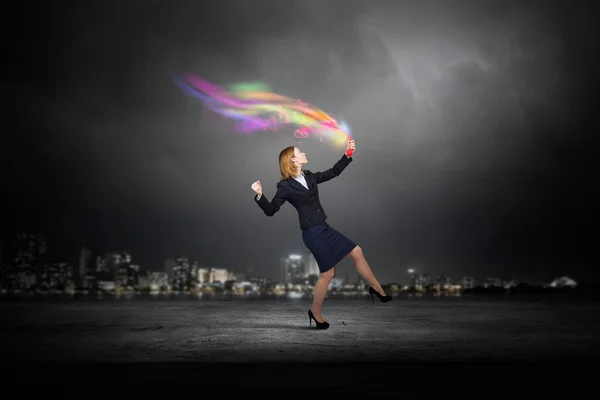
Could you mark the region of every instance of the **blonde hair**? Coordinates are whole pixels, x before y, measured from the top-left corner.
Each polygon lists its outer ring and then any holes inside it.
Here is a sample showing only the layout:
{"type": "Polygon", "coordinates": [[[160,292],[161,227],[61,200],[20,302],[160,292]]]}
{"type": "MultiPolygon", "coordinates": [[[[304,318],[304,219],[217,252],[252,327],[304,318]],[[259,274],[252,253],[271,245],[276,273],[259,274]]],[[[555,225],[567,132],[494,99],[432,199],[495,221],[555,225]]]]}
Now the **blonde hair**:
{"type": "MultiPolygon", "coordinates": [[[[297,170],[291,159],[294,157],[295,146],[289,146],[284,149],[280,152],[279,159],[279,164],[281,177],[286,180],[293,176],[297,170]]],[[[302,170],[303,173],[307,171],[302,170]]]]}

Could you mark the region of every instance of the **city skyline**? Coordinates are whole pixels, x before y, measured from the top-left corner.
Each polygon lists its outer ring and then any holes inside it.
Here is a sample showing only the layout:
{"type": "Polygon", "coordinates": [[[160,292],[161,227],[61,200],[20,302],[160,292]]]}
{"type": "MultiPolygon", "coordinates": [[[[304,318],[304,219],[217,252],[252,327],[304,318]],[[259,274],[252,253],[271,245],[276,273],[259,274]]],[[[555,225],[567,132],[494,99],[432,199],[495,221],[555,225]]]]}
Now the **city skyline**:
{"type": "MultiPolygon", "coordinates": [[[[82,246],[77,263],[73,264],[48,257],[48,243],[45,236],[40,234],[21,234],[16,239],[8,259],[6,251],[0,263],[0,289],[4,291],[23,290],[27,292],[33,290],[79,290],[141,290],[141,281],[159,287],[166,287],[177,292],[195,290],[206,285],[210,287],[216,284],[222,289],[230,285],[256,284],[263,289],[270,287],[271,283],[288,288],[299,284],[304,292],[309,291],[318,279],[319,269],[314,257],[310,252],[281,255],[278,276],[256,274],[252,263],[232,268],[206,264],[183,255],[168,258],[163,263],[163,267],[158,269],[141,268],[134,255],[126,251],[96,251],[89,246],[82,246]]],[[[469,275],[457,276],[446,273],[439,275],[430,274],[427,270],[413,267],[407,269],[405,275],[399,279],[382,283],[391,291],[430,288],[453,290],[463,290],[477,287],[510,289],[524,284],[541,287],[556,286],[577,286],[577,281],[566,275],[540,280],[515,277],[489,276],[481,277],[469,275]]],[[[330,289],[366,287],[364,280],[357,271],[343,273],[339,270],[330,284],[330,289]]]]}

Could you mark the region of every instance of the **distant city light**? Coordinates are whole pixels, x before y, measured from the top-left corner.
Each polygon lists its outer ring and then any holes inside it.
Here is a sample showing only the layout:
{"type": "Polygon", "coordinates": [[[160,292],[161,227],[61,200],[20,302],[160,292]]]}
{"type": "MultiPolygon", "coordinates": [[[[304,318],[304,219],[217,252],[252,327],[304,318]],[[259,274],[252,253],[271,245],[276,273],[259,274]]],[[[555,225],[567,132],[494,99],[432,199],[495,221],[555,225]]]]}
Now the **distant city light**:
{"type": "MultiPolygon", "coordinates": [[[[82,246],[77,266],[62,262],[45,261],[44,256],[47,252],[47,244],[44,234],[17,234],[14,240],[15,257],[7,259],[0,267],[0,298],[5,295],[54,295],[58,293],[68,295],[96,295],[100,298],[111,296],[130,298],[134,296],[156,295],[173,296],[197,295],[213,298],[218,295],[225,296],[287,296],[292,298],[311,297],[313,286],[319,276],[318,264],[311,253],[281,255],[280,280],[274,281],[267,277],[253,276],[251,266],[247,270],[248,274],[210,266],[204,266],[183,256],[166,260],[162,271],[144,269],[138,264],[133,263],[135,257],[127,251],[111,251],[95,254],[86,246],[82,246]]],[[[448,275],[437,275],[434,280],[428,273],[425,266],[407,268],[408,276],[400,279],[409,280],[409,284],[402,286],[396,282],[385,285],[391,293],[405,292],[409,296],[421,297],[427,294],[435,296],[458,296],[467,291],[474,294],[490,290],[497,294],[504,290],[507,294],[538,293],[543,290],[548,293],[562,293],[566,290],[576,290],[579,284],[568,276],[558,277],[549,283],[539,282],[534,283],[514,279],[507,281],[499,277],[489,276],[477,283],[470,275],[453,280],[448,275]]],[[[364,281],[357,275],[357,283],[351,283],[352,278],[347,274],[346,279],[334,278],[327,289],[336,290],[331,296],[351,296],[368,294],[364,281]]]]}

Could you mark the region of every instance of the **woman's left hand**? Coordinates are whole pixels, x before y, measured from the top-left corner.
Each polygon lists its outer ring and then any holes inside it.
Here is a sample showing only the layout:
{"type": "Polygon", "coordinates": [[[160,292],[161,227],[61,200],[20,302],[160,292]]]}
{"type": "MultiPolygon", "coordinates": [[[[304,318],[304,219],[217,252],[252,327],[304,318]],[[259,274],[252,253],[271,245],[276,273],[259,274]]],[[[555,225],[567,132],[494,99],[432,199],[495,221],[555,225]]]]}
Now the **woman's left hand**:
{"type": "Polygon", "coordinates": [[[346,151],[347,150],[351,149],[355,150],[355,141],[353,140],[349,140],[348,143],[346,151]]]}

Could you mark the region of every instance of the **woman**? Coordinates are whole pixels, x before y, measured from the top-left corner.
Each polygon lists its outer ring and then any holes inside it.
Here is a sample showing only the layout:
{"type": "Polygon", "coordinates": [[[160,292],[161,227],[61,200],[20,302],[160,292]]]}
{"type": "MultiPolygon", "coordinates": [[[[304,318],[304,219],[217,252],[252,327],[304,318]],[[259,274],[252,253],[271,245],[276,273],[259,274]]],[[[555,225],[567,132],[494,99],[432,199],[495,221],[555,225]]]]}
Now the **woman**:
{"type": "MultiPolygon", "coordinates": [[[[344,155],[331,169],[321,172],[311,172],[302,168],[307,162],[306,155],[293,145],[284,149],[279,156],[279,162],[282,179],[277,183],[277,191],[270,203],[262,194],[262,189],[260,181],[254,182],[251,187],[256,194],[255,200],[267,216],[273,216],[286,201],[292,204],[298,212],[300,226],[304,243],[314,256],[320,271],[320,276],[314,288],[314,294],[312,307],[308,312],[310,325],[315,320],[318,329],[327,329],[329,325],[322,316],[322,306],[329,285],[334,275],[334,268],[344,257],[349,256],[353,259],[356,269],[365,280],[370,284],[369,291],[372,301],[374,293],[383,302],[391,301],[391,296],[387,296],[372,272],[363,254],[362,249],[349,239],[326,223],[327,217],[319,201],[318,184],[328,181],[339,175],[353,159],[344,155]]],[[[352,139],[348,144],[347,149],[355,149],[355,144],[352,139]]]]}

